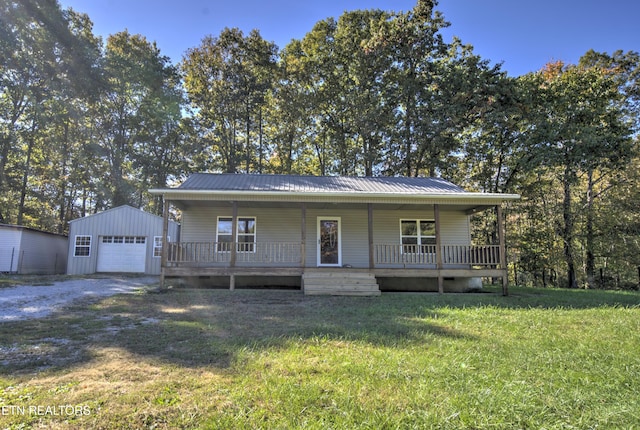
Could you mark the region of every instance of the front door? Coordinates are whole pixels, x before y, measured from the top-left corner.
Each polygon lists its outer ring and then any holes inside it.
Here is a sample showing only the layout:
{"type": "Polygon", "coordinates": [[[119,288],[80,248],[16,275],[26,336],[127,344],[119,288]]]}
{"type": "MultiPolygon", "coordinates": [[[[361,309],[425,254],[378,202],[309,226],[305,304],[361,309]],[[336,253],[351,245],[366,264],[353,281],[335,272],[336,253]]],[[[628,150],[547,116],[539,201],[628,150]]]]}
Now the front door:
{"type": "Polygon", "coordinates": [[[341,250],[341,236],[340,217],[318,217],[318,266],[341,266],[342,259],[341,250]]]}

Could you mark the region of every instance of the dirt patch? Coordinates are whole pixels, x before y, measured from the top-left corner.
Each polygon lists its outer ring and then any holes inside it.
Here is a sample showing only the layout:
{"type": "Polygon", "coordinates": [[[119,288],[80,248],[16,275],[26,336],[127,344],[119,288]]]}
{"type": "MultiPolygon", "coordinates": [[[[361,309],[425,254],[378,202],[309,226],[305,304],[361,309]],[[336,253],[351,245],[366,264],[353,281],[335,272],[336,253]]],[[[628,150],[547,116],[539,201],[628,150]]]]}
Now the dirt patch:
{"type": "Polygon", "coordinates": [[[14,321],[44,317],[59,309],[79,300],[96,300],[102,297],[125,293],[134,293],[146,288],[156,286],[158,282],[158,277],[121,277],[75,279],[55,282],[50,285],[24,285],[0,289],[0,322],[14,321]]]}

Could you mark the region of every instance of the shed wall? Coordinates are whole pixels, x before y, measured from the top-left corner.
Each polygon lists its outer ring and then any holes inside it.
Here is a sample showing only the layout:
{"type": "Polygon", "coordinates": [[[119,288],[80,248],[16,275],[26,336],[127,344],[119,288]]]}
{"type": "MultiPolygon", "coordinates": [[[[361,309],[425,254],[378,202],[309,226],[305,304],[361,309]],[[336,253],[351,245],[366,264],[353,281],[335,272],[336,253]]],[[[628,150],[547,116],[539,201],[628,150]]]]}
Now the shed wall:
{"type": "Polygon", "coordinates": [[[29,230],[22,231],[21,254],[19,273],[24,274],[65,274],[67,263],[67,255],[68,239],[66,237],[29,230]]]}
{"type": "Polygon", "coordinates": [[[22,274],[58,274],[65,273],[67,257],[67,238],[63,236],[35,230],[20,226],[4,225],[0,227],[0,272],[6,272],[22,274]]]}
{"type": "Polygon", "coordinates": [[[18,272],[18,263],[20,252],[20,246],[22,231],[18,229],[7,226],[5,227],[0,227],[0,272],[18,272]]]}

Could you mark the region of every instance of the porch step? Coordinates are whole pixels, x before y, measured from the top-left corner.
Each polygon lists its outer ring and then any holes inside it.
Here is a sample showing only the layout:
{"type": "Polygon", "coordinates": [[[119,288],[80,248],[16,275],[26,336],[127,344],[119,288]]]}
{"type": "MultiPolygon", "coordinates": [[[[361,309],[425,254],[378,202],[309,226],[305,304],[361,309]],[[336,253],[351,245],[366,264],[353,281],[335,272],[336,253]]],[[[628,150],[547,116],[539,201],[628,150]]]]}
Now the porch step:
{"type": "Polygon", "coordinates": [[[377,296],[381,294],[375,276],[369,272],[359,271],[350,271],[347,269],[341,269],[337,270],[329,270],[307,271],[302,276],[304,295],[333,295],[356,296],[377,296]]]}

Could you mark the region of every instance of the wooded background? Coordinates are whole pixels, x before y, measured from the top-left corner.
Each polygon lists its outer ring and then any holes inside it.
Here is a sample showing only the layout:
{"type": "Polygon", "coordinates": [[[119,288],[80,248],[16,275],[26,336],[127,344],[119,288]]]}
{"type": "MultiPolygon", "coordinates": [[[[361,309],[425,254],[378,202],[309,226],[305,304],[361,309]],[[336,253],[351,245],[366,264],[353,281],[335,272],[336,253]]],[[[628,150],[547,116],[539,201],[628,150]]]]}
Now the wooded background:
{"type": "MultiPolygon", "coordinates": [[[[247,35],[231,27],[188,50],[180,64],[172,64],[156,45],[143,36],[122,31],[103,40],[93,34],[90,17],[70,9],[62,10],[56,0],[0,0],[0,221],[64,233],[72,219],[126,203],[158,214],[162,204],[146,190],[176,185],[191,172],[269,173],[324,175],[374,175],[441,176],[471,191],[520,193],[522,200],[506,208],[511,280],[523,285],[637,289],[640,283],[640,162],[638,141],[640,98],[638,52],[586,52],[577,64],[550,63],[537,72],[512,78],[457,39],[445,41],[440,33],[448,24],[433,1],[420,1],[407,13],[375,10],[354,11],[318,22],[301,40],[294,40],[282,49],[263,39],[257,29],[247,35]]],[[[475,238],[480,242],[495,241],[491,213],[474,217],[475,238]]]]}

